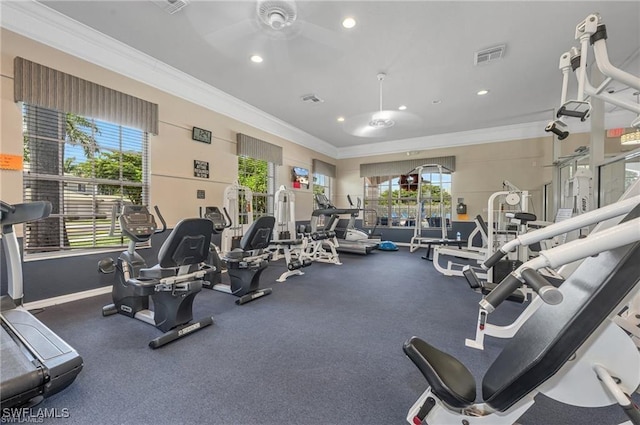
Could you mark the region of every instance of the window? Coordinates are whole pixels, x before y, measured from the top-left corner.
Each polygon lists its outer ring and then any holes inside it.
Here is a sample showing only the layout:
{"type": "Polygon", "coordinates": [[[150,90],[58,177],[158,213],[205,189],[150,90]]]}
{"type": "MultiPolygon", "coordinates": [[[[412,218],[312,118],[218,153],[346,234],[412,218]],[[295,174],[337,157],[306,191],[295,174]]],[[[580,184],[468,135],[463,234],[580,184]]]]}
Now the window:
{"type": "Polygon", "coordinates": [[[423,227],[440,227],[441,219],[440,191],[443,190],[444,208],[444,216],[449,223],[452,215],[451,194],[451,174],[442,174],[442,182],[439,173],[423,172],[422,177],[422,190],[423,214],[421,218],[416,217],[417,213],[417,182],[417,176],[380,176],[364,178],[365,208],[365,226],[384,226],[415,227],[417,219],[421,219],[423,227]]]}
{"type": "Polygon", "coordinates": [[[319,208],[315,199],[315,194],[323,194],[330,200],[332,199],[331,186],[331,177],[318,173],[313,173],[313,177],[314,209],[318,209],[319,208]]]}
{"type": "MultiPolygon", "coordinates": [[[[253,194],[253,215],[255,219],[265,215],[273,215],[273,210],[275,187],[275,164],[267,161],[244,156],[239,156],[238,161],[238,181],[240,185],[245,186],[252,190],[253,194]]],[[[244,211],[241,207],[239,211],[244,211]]]]}
{"type": "Polygon", "coordinates": [[[142,204],[148,203],[148,137],[147,132],[81,116],[27,104],[23,104],[24,201],[49,200],[53,207],[51,217],[25,226],[24,248],[26,253],[63,251],[80,249],[120,247],[128,243],[120,236],[111,234],[111,209],[120,207],[123,202],[142,204]]]}

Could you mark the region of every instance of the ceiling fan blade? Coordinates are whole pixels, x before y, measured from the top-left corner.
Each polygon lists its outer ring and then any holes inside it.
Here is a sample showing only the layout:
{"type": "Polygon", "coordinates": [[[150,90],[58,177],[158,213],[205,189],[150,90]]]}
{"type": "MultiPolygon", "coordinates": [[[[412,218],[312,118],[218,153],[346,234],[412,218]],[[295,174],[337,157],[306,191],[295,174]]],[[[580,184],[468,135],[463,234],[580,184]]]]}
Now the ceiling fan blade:
{"type": "Polygon", "coordinates": [[[346,119],[343,124],[343,130],[348,133],[360,137],[402,137],[409,134],[421,128],[422,123],[422,119],[415,115],[407,112],[386,110],[360,114],[346,119]],[[393,121],[393,125],[389,127],[375,127],[370,124],[375,116],[380,116],[381,114],[385,119],[389,119],[393,121]]]}
{"type": "Polygon", "coordinates": [[[245,54],[250,54],[251,50],[255,48],[254,44],[256,39],[259,34],[259,29],[252,19],[247,19],[208,33],[203,36],[206,42],[216,49],[224,53],[232,56],[242,52],[245,54]]]}
{"type": "Polygon", "coordinates": [[[344,51],[352,44],[352,40],[345,35],[328,29],[304,20],[298,20],[294,25],[300,25],[300,32],[299,36],[306,38],[313,42],[335,50],[344,51]]]}

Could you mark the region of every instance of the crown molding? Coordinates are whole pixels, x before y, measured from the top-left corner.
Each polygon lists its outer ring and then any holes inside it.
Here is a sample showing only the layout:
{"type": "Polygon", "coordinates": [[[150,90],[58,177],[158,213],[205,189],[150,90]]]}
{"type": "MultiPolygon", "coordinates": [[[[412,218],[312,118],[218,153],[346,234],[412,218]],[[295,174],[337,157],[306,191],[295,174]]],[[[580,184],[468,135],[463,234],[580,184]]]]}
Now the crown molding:
{"type": "Polygon", "coordinates": [[[155,88],[279,137],[333,158],[338,157],[336,147],[224,92],[135,49],[72,19],[36,1],[1,1],[0,26],[21,35],[155,88]]]}
{"type": "MultiPolygon", "coordinates": [[[[416,151],[465,146],[544,137],[551,137],[550,133],[543,131],[549,121],[539,121],[527,123],[488,128],[459,132],[435,135],[363,145],[342,148],[338,148],[338,159],[344,159],[416,151]],[[400,144],[401,150],[397,149],[400,144]]],[[[629,127],[635,117],[632,113],[625,111],[616,111],[605,115],[605,128],[629,127]]],[[[589,121],[581,122],[574,120],[568,120],[570,133],[587,133],[591,130],[589,121]]]]}
{"type": "MultiPolygon", "coordinates": [[[[335,159],[343,159],[414,151],[545,137],[551,136],[543,130],[547,123],[543,121],[391,141],[338,148],[220,90],[133,48],[72,19],[36,1],[0,1],[0,26],[26,37],[193,103],[294,143],[335,159]]],[[[627,127],[635,117],[623,110],[605,115],[606,128],[627,127]]],[[[590,132],[590,122],[572,122],[569,130],[574,133],[590,132]]]]}

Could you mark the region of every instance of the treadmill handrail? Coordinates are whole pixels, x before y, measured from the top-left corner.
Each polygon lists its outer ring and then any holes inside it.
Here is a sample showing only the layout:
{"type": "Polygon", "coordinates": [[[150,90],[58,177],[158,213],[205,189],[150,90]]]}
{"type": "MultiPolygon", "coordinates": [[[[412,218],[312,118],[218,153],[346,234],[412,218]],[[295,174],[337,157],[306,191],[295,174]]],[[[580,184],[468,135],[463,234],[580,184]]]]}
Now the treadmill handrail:
{"type": "Polygon", "coordinates": [[[347,214],[351,215],[355,214],[358,215],[360,210],[358,209],[346,209],[330,208],[328,209],[319,209],[315,210],[312,212],[312,216],[316,216],[315,217],[323,215],[328,215],[326,216],[335,215],[343,215],[347,214]]]}

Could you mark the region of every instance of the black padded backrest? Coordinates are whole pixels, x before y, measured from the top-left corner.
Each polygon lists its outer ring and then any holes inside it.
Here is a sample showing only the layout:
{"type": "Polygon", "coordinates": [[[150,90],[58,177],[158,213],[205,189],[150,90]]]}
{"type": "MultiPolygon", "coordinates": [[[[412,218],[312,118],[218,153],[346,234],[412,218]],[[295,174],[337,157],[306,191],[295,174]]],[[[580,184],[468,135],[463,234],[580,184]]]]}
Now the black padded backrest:
{"type": "Polygon", "coordinates": [[[476,217],[476,221],[480,227],[481,231],[484,232],[484,237],[487,238],[489,234],[488,227],[482,216],[478,215],[476,217]]]}
{"type": "Polygon", "coordinates": [[[213,234],[213,224],[210,220],[203,218],[191,218],[180,221],[174,228],[159,250],[158,259],[158,264],[163,268],[168,268],[204,262],[208,257],[212,232],[213,234]]]}
{"type": "Polygon", "coordinates": [[[254,221],[242,238],[240,242],[240,248],[245,251],[264,249],[269,245],[273,229],[275,225],[275,217],[271,216],[263,216],[254,221]]]}
{"type": "MultiPolygon", "coordinates": [[[[499,411],[504,411],[510,407],[555,374],[598,327],[617,307],[625,297],[639,282],[638,264],[640,263],[640,243],[635,243],[585,259],[582,263],[560,288],[563,294],[563,302],[558,305],[542,305],[507,344],[486,373],[482,386],[484,402],[499,411]]],[[[640,210],[638,205],[623,221],[638,217],[640,210]]]]}

